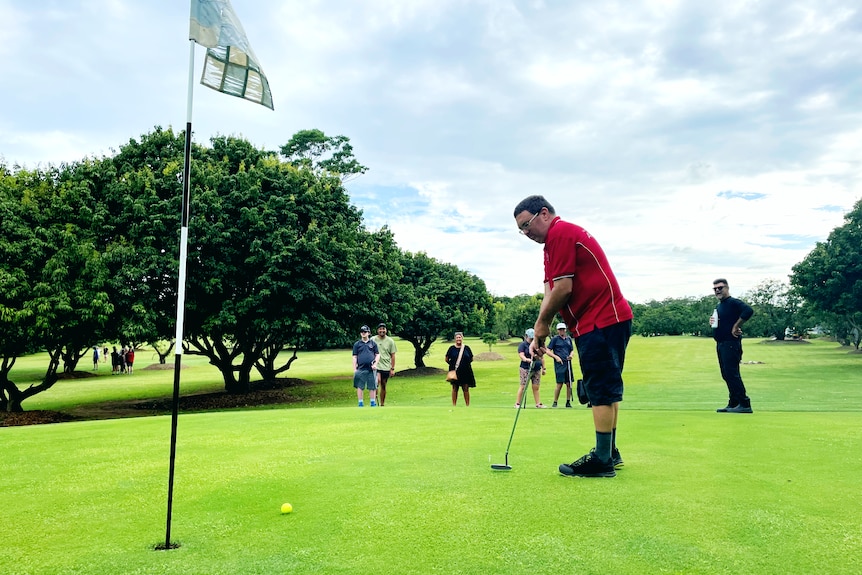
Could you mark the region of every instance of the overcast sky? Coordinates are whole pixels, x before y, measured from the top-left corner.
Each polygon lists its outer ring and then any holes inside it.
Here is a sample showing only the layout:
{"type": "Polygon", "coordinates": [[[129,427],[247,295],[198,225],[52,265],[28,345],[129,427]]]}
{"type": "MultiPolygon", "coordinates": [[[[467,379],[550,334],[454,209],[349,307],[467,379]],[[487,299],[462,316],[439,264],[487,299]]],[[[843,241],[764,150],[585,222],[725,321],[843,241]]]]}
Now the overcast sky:
{"type": "MultiPolygon", "coordinates": [[[[603,245],[627,298],[634,301],[710,294],[712,279],[725,276],[737,296],[769,278],[786,281],[792,267],[836,227],[862,194],[862,15],[859,0],[669,1],[351,0],[231,0],[272,88],[275,111],[215,92],[197,83],[205,50],[195,50],[194,140],[205,144],[215,134],[241,135],[260,148],[276,150],[298,130],[314,128],[350,138],[357,159],[371,169],[347,187],[370,229],[389,225],[402,249],[423,252],[479,275],[496,296],[542,291],[542,247],[517,233],[512,210],[528,194],[543,194],[562,217],[586,227],[603,245]]],[[[158,126],[185,128],[189,56],[189,4],[181,0],[0,0],[0,159],[30,167],[105,155],[158,126]]]]}

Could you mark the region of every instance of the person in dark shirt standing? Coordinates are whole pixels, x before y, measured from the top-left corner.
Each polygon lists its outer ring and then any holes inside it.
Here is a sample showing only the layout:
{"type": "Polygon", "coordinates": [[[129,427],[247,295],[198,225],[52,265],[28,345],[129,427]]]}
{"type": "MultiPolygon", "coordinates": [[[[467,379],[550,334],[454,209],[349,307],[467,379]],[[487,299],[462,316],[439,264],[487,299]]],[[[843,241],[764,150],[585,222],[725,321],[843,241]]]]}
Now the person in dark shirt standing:
{"type": "Polygon", "coordinates": [[[377,387],[375,373],[380,356],[378,346],[370,338],[370,328],[364,324],[360,329],[361,339],[354,343],[352,352],[354,373],[353,384],[356,390],[359,408],[364,406],[364,391],[367,387],[369,391],[370,407],[376,407],[376,391],[377,387]]]}
{"type": "Polygon", "coordinates": [[[753,413],[750,399],[747,394],[740,372],[739,366],[743,355],[741,326],[753,315],[753,309],[741,300],[730,296],[727,279],[719,278],[713,282],[714,293],[719,302],[710,319],[713,332],[721,374],[728,388],[729,398],[727,406],[716,410],[721,413],[753,413]]]}

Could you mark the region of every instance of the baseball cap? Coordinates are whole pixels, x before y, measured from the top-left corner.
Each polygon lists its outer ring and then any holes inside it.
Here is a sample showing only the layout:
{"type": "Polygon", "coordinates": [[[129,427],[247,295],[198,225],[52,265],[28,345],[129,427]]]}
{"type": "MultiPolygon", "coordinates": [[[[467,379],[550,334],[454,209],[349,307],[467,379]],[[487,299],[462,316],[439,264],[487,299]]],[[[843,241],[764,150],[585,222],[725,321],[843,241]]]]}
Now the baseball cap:
{"type": "Polygon", "coordinates": [[[377,329],[381,328],[381,327],[385,328],[387,327],[385,323],[382,322],[377,325],[377,329]]]}
{"type": "Polygon", "coordinates": [[[561,322],[557,324],[556,329],[566,329],[567,325],[563,322],[561,322]]]}
{"type": "Polygon", "coordinates": [[[360,329],[360,332],[369,332],[371,331],[369,327],[367,325],[363,325],[360,329]]]}
{"type": "Polygon", "coordinates": [[[525,331],[525,336],[531,338],[535,337],[534,336],[534,329],[532,328],[530,328],[525,331]]]}

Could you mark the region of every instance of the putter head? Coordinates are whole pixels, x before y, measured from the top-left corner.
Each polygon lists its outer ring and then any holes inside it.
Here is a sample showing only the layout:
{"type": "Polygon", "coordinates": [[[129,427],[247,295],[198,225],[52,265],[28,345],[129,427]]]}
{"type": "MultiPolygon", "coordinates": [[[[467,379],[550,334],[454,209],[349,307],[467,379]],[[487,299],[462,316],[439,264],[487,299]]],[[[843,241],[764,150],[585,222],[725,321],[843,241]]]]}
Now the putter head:
{"type": "Polygon", "coordinates": [[[506,464],[492,464],[491,467],[492,470],[511,470],[512,468],[510,465],[506,464]]]}

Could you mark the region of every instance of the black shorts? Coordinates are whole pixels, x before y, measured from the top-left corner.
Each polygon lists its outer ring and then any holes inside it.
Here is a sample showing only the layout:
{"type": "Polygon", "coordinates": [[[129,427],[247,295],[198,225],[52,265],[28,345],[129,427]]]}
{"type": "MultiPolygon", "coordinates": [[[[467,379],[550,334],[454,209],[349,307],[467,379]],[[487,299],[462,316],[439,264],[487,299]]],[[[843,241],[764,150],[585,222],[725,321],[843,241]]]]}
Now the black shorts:
{"type": "Polygon", "coordinates": [[[554,361],[554,367],[556,383],[561,384],[571,385],[570,361],[565,361],[561,364],[554,361]]]}
{"type": "Polygon", "coordinates": [[[390,370],[380,371],[379,369],[377,372],[379,375],[381,384],[382,383],[386,383],[390,377],[390,370]]]}
{"type": "Polygon", "coordinates": [[[623,400],[623,385],[622,374],[626,348],[631,335],[631,320],[623,322],[589,332],[578,337],[575,341],[577,348],[586,391],[592,405],[610,405],[623,400]]]}

